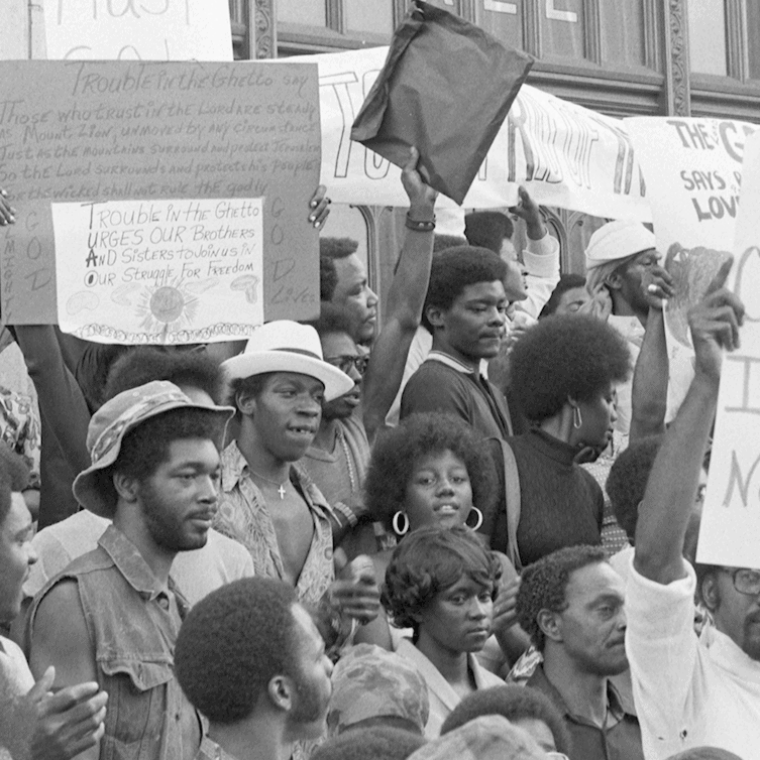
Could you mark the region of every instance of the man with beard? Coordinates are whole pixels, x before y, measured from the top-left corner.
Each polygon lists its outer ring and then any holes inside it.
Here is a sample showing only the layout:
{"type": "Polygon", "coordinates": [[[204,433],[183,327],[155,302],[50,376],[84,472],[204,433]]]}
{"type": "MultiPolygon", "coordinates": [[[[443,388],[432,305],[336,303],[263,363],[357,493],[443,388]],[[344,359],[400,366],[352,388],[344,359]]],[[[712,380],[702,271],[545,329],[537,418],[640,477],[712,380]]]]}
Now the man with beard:
{"type": "Polygon", "coordinates": [[[747,758],[757,757],[760,740],[760,569],[697,565],[697,574],[681,555],[699,485],[700,474],[716,410],[723,350],[737,349],[745,309],[735,295],[724,286],[730,263],[718,273],[702,303],[690,311],[689,319],[695,354],[695,375],[686,397],[657,454],[638,513],[635,540],[635,552],[626,592],[628,615],[627,648],[631,666],[634,694],[648,760],[661,760],[675,753],[703,745],[713,745],[747,758]],[[693,630],[695,589],[711,612],[714,624],[706,627],[698,639],[693,630]]]}
{"type": "Polygon", "coordinates": [[[327,710],[331,692],[332,663],[326,655],[323,640],[305,609],[297,602],[294,591],[287,584],[273,579],[251,578],[232,583],[212,593],[193,608],[181,628],[177,642],[175,660],[177,679],[189,700],[210,722],[207,736],[203,740],[195,760],[289,760],[296,742],[319,739],[325,731],[327,710]]]}
{"type": "Polygon", "coordinates": [[[625,648],[624,582],[608,563],[603,547],[575,546],[560,549],[524,569],[517,599],[518,620],[543,656],[543,662],[536,669],[526,685],[542,692],[552,700],[563,716],[572,739],[571,760],[607,760],[610,756],[624,760],[643,760],[641,734],[637,719],[625,706],[609,678],[628,670],[625,648]]]}
{"type": "Polygon", "coordinates": [[[93,680],[108,694],[112,709],[107,712],[103,738],[80,757],[112,760],[180,760],[194,754],[200,744],[201,728],[197,714],[182,694],[173,676],[173,648],[187,604],[169,576],[175,554],[204,546],[216,509],[220,461],[218,448],[233,409],[195,404],[171,382],[155,381],[115,396],[96,412],[89,425],[88,446],[93,464],[76,478],[73,488],[77,501],[94,513],[112,520],[94,550],[77,559],[44,587],[29,610],[30,665],[37,678],[52,664],[56,671],[55,688],[93,680]]]}

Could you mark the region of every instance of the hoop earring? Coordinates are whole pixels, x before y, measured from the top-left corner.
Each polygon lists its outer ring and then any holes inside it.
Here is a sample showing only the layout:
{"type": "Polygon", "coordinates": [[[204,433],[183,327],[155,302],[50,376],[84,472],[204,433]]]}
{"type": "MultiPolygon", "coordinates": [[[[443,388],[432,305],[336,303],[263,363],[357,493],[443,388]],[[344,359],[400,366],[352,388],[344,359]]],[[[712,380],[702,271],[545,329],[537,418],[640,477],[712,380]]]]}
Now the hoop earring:
{"type": "Polygon", "coordinates": [[[393,515],[392,522],[392,526],[395,533],[398,537],[404,536],[408,532],[410,527],[409,522],[408,516],[402,511],[398,511],[393,515]],[[399,528],[399,518],[403,518],[404,522],[403,528],[399,528]]]}
{"type": "Polygon", "coordinates": [[[483,514],[478,508],[473,506],[468,514],[467,518],[468,520],[470,516],[474,511],[477,515],[477,523],[473,526],[469,526],[473,531],[477,531],[481,526],[483,522],[483,514]]]}
{"type": "Polygon", "coordinates": [[[578,406],[573,406],[573,427],[576,429],[580,429],[583,423],[581,411],[578,406]]]}

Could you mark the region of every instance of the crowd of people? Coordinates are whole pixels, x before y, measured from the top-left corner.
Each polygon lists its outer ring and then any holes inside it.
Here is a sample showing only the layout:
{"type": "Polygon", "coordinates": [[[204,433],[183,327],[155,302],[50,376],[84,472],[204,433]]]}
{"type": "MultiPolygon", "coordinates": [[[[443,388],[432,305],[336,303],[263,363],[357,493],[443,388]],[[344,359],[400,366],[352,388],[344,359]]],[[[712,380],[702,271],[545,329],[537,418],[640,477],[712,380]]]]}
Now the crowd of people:
{"type": "MultiPolygon", "coordinates": [[[[575,760],[760,759],[760,568],[701,566],[693,560],[723,353],[739,347],[744,306],[725,285],[731,263],[723,266],[689,315],[693,352],[668,353],[662,308],[674,289],[650,231],[636,221],[611,220],[592,235],[586,254],[587,275],[560,274],[559,246],[526,190],[509,214],[487,210],[468,213],[463,238],[435,235],[436,193],[425,183],[413,148],[401,177],[409,201],[406,236],[383,304],[371,288],[355,240],[321,237],[319,317],[312,322],[272,321],[243,342],[175,347],[90,345],[49,325],[10,325],[37,391],[39,415],[6,392],[0,462],[0,756],[4,760],[270,760],[553,758],[575,760]],[[524,225],[528,246],[519,253],[510,239],[515,220],[524,225]]],[[[317,189],[306,215],[320,229],[330,211],[324,188],[317,189]]],[[[0,226],[15,223],[11,187],[0,194],[0,226]]]]}

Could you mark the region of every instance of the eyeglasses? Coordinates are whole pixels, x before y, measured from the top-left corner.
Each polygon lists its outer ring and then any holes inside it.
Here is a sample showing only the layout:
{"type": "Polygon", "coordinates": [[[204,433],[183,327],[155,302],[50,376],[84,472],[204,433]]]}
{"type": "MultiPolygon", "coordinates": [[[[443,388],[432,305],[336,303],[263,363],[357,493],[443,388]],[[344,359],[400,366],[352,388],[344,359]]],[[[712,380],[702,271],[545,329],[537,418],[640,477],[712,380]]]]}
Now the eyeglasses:
{"type": "Polygon", "coordinates": [[[338,368],[346,374],[350,373],[352,366],[362,376],[367,368],[369,360],[369,356],[353,355],[342,355],[333,357],[324,357],[326,362],[338,368]]]}
{"type": "Polygon", "coordinates": [[[760,570],[746,569],[742,568],[738,569],[726,568],[721,568],[722,571],[731,575],[734,587],[740,593],[746,595],[755,596],[760,594],[760,570]]]}

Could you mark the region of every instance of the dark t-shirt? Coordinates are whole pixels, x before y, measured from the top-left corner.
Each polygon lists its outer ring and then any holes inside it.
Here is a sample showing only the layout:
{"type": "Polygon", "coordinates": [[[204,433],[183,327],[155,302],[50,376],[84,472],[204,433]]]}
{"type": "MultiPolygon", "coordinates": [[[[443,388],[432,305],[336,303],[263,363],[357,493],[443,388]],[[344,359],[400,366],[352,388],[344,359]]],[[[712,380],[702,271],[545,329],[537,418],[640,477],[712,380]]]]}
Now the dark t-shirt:
{"type": "Polygon", "coordinates": [[[449,413],[459,417],[471,425],[480,436],[487,437],[505,437],[511,434],[510,415],[504,395],[484,378],[471,373],[463,372],[436,359],[428,358],[411,377],[403,392],[400,411],[400,420],[418,412],[438,412],[449,413]]]}

